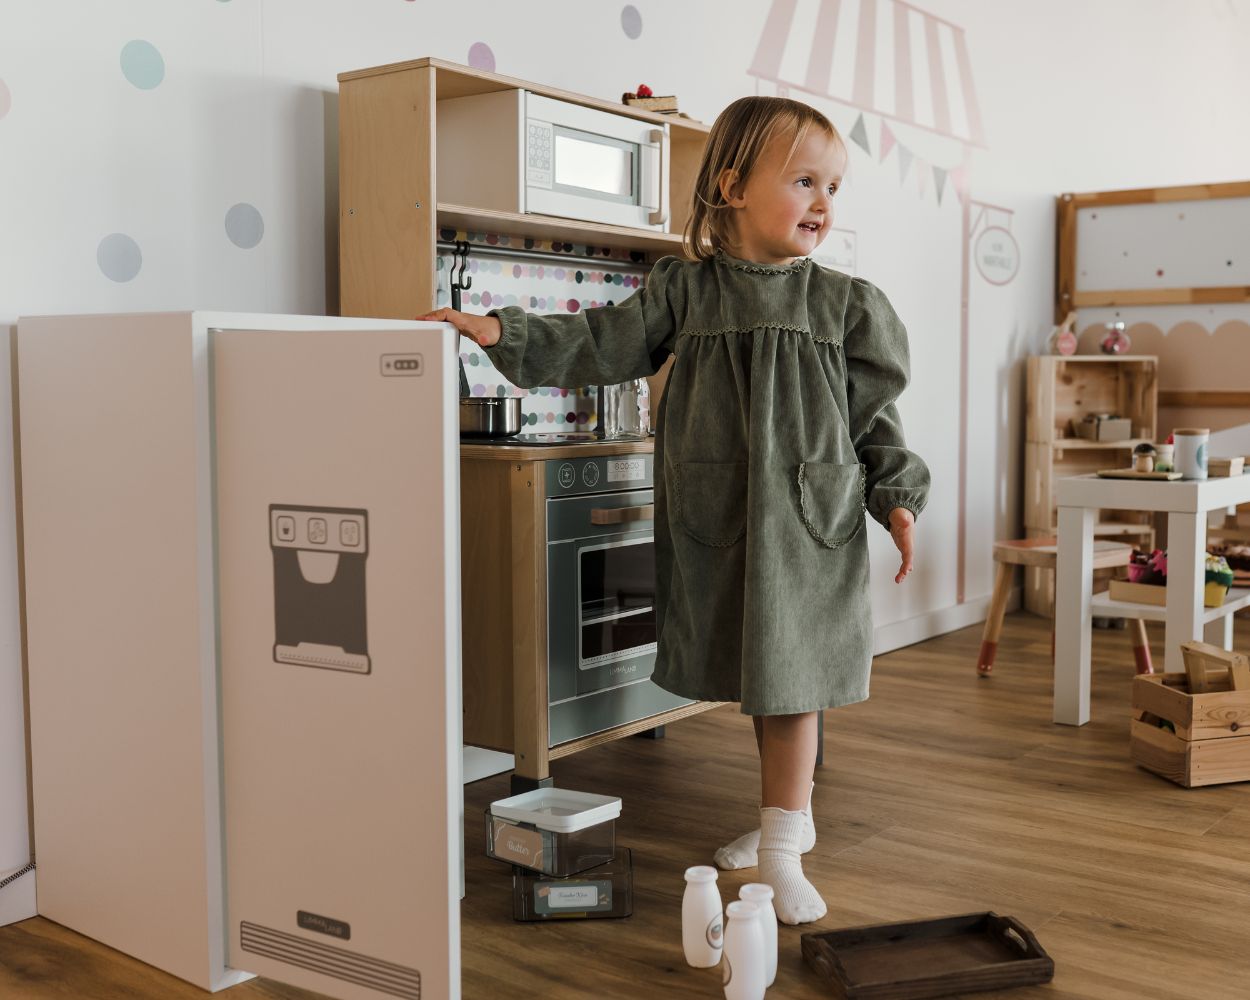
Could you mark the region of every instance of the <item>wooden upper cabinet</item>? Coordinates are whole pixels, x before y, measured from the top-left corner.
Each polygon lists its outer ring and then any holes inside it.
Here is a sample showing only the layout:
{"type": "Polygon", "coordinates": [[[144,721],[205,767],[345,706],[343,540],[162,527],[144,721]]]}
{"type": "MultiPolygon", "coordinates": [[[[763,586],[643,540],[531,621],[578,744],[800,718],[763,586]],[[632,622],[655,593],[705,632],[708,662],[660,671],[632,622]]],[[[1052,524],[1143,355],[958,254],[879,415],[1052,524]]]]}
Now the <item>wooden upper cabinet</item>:
{"type": "MultiPolygon", "coordinates": [[[[339,74],[339,195],[340,311],[342,315],[408,319],[435,307],[437,243],[439,228],[506,234],[510,236],[638,251],[649,262],[667,254],[681,254],[682,235],[689,216],[693,187],[710,127],[690,119],[662,115],[436,59],[426,58],[339,74]],[[538,215],[494,211],[478,206],[439,202],[437,187],[437,101],[515,89],[669,127],[669,233],[538,215]]],[[[515,154],[512,150],[491,150],[487,139],[482,155],[515,154]]]]}

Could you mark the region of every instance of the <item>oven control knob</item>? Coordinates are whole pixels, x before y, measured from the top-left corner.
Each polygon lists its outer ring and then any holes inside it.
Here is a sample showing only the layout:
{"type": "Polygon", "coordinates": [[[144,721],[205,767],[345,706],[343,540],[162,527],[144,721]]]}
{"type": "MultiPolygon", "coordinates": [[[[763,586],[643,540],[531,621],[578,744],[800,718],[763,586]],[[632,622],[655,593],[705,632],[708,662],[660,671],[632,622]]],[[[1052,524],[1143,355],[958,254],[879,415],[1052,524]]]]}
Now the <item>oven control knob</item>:
{"type": "Polygon", "coordinates": [[[582,479],[585,486],[589,487],[593,487],[598,483],[600,476],[600,472],[596,463],[590,462],[583,467],[582,474],[582,479]]]}
{"type": "Polygon", "coordinates": [[[558,470],[558,480],[561,487],[567,489],[573,486],[576,479],[575,467],[570,463],[565,462],[558,470]]]}

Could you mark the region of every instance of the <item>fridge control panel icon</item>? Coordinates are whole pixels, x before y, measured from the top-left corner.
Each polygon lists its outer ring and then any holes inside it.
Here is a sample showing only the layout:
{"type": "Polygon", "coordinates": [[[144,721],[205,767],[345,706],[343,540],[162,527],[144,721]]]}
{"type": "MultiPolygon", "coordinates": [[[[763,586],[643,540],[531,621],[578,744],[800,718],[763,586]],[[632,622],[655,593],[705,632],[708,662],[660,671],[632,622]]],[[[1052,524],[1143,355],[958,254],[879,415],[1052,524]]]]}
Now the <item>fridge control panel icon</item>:
{"type": "Polygon", "coordinates": [[[274,657],[275,662],[367,674],[372,670],[367,646],[365,569],[368,545],[368,512],[362,509],[284,505],[269,506],[269,535],[274,571],[275,627],[274,657]]]}

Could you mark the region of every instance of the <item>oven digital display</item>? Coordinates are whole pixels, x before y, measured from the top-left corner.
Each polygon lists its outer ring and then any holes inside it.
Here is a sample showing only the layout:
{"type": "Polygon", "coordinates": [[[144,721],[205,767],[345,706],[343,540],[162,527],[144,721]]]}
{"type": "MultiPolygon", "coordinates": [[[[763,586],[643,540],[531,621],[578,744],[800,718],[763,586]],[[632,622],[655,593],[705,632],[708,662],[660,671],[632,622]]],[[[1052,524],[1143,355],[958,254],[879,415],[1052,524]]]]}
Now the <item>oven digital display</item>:
{"type": "Polygon", "coordinates": [[[607,461],[607,479],[608,483],[621,482],[627,482],[645,480],[646,476],[646,465],[644,457],[634,459],[611,459],[607,461]]]}

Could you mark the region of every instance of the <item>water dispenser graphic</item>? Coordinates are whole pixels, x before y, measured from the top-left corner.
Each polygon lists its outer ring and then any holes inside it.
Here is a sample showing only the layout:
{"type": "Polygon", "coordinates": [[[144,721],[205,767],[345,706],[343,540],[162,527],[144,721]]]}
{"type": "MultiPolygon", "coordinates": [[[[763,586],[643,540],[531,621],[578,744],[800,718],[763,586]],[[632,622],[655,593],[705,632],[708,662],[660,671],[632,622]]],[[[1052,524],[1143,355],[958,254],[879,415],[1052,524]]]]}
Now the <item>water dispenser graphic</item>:
{"type": "Polygon", "coordinates": [[[270,545],[273,553],[275,613],[275,640],[273,653],[275,662],[369,674],[371,666],[367,648],[365,567],[368,547],[368,519],[367,510],[290,505],[270,505],[270,545]]]}

